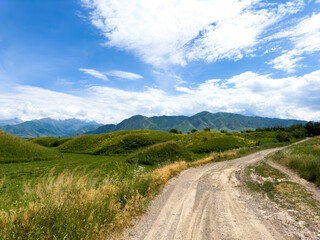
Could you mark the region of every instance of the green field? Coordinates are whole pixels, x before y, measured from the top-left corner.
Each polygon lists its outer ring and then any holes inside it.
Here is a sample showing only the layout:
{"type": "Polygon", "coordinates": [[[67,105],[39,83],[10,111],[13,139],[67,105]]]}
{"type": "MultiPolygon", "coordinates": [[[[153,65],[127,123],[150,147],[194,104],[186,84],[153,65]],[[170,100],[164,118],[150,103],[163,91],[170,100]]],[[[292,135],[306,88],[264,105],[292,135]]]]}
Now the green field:
{"type": "MultiPolygon", "coordinates": [[[[1,132],[0,154],[2,158],[0,172],[0,228],[0,239],[99,239],[120,231],[145,210],[148,203],[170,178],[188,167],[235,158],[265,148],[287,144],[278,142],[275,133],[263,132],[258,134],[254,132],[246,133],[197,132],[193,134],[176,134],[146,130],[133,130],[97,135],[88,135],[67,139],[50,137],[27,140],[23,140],[1,132]],[[207,156],[212,156],[203,160],[196,161],[207,156]]],[[[291,141],[298,140],[291,137],[291,141]]]]}

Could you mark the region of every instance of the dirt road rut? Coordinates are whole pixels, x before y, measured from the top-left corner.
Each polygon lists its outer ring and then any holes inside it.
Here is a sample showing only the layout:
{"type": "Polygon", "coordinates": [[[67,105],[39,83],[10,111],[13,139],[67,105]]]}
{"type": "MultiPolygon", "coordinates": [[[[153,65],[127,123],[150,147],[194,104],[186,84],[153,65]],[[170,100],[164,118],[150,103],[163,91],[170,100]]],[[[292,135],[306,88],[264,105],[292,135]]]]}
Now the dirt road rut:
{"type": "Polygon", "coordinates": [[[254,206],[242,196],[243,192],[239,187],[240,183],[237,176],[242,171],[249,165],[262,160],[268,154],[282,148],[278,148],[258,152],[248,156],[229,161],[205,165],[200,167],[189,169],[185,171],[177,178],[173,179],[163,192],[152,204],[148,213],[142,217],[136,226],[128,231],[127,236],[128,239],[162,240],[181,239],[185,240],[210,239],[223,239],[227,240],[236,239],[263,239],[267,240],[278,239],[288,239],[284,231],[281,230],[281,225],[275,224],[263,218],[257,214],[254,206]]]}

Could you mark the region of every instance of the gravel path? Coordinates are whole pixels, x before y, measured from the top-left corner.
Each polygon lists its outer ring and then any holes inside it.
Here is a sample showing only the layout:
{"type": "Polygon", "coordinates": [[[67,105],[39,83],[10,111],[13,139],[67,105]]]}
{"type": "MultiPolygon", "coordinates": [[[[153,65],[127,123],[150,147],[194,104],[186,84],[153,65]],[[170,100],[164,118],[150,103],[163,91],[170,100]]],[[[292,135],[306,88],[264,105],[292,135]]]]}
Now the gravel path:
{"type": "Polygon", "coordinates": [[[168,240],[174,239],[193,240],[202,239],[206,240],[211,239],[223,239],[227,240],[244,239],[263,239],[267,240],[278,239],[303,239],[303,236],[314,236],[305,229],[294,226],[294,219],[292,219],[292,226],[288,227],[290,220],[285,212],[279,215],[279,209],[273,210],[258,210],[256,199],[252,200],[252,196],[241,190],[240,186],[239,175],[248,166],[264,159],[265,156],[272,152],[279,150],[283,148],[276,148],[258,152],[248,156],[229,161],[210,164],[195,168],[189,169],[183,172],[176,178],[172,179],[158,198],[153,201],[148,212],[139,220],[135,226],[127,231],[125,239],[168,240]],[[275,219],[265,217],[273,214],[274,213],[282,217],[275,219]],[[301,237],[295,237],[294,231],[305,232],[305,234],[296,234],[301,237]],[[286,221],[284,225],[280,221],[286,221]]]}

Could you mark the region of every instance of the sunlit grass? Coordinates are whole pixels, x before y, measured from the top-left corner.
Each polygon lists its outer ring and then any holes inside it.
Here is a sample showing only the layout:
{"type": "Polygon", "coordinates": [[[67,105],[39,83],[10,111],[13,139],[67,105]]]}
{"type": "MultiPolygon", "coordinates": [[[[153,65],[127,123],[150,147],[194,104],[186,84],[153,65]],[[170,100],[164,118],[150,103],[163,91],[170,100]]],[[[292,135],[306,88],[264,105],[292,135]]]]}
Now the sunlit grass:
{"type": "MultiPolygon", "coordinates": [[[[115,237],[137,217],[145,211],[150,201],[167,183],[170,179],[189,167],[199,166],[204,164],[237,158],[259,150],[266,147],[262,145],[256,146],[259,140],[254,137],[248,137],[216,132],[199,132],[195,134],[175,134],[146,130],[135,130],[107,134],[84,136],[66,140],[60,139],[62,143],[54,150],[33,145],[57,153],[55,150],[74,153],[64,153],[57,158],[46,161],[0,164],[0,239],[102,239],[115,237]],[[133,156],[137,158],[130,164],[125,160],[133,156]]],[[[31,140],[44,145],[56,145],[56,138],[43,138],[39,140],[31,140]]]]}
{"type": "Polygon", "coordinates": [[[292,169],[296,171],[300,174],[300,176],[320,186],[320,152],[318,148],[320,140],[318,139],[315,139],[293,146],[289,148],[273,154],[268,157],[272,160],[276,162],[292,169]]]}
{"type": "Polygon", "coordinates": [[[0,130],[0,163],[19,162],[38,161],[54,159],[62,157],[61,153],[55,150],[50,149],[43,147],[31,142],[13,136],[0,130]]]}

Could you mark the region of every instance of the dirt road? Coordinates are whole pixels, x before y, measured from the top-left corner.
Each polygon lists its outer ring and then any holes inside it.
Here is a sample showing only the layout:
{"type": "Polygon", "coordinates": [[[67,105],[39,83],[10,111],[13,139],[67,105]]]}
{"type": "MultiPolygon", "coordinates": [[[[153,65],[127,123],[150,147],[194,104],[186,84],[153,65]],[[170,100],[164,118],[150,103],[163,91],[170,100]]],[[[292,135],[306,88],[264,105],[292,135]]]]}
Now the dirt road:
{"type": "Polygon", "coordinates": [[[239,187],[240,183],[237,176],[249,165],[262,160],[268,154],[282,148],[277,148],[258,152],[245,157],[229,161],[205,165],[197,168],[192,168],[185,171],[178,177],[172,180],[162,193],[152,204],[148,213],[142,217],[136,226],[127,232],[127,239],[165,240],[178,239],[188,240],[207,239],[264,239],[268,240],[277,239],[292,239],[293,234],[288,235],[288,231],[277,221],[272,221],[262,217],[257,211],[256,207],[239,187]]]}

